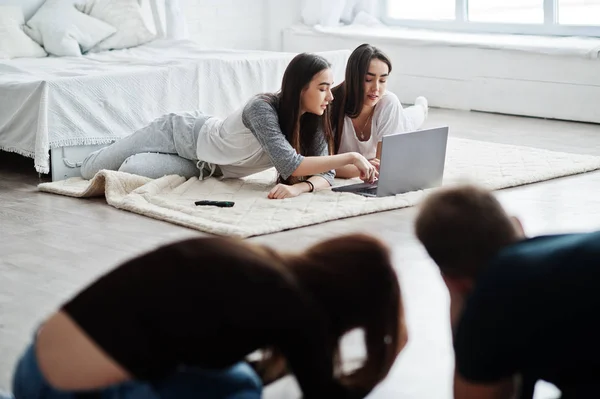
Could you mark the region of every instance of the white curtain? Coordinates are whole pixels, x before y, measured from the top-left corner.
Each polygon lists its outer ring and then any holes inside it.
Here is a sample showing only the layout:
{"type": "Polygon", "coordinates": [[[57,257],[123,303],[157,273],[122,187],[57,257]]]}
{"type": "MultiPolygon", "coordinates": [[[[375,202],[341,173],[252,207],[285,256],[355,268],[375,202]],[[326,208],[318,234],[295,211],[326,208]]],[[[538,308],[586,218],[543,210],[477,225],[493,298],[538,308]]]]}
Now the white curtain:
{"type": "Polygon", "coordinates": [[[302,19],[305,24],[313,26],[318,25],[329,27],[339,26],[341,24],[356,24],[377,25],[382,23],[378,20],[379,8],[379,0],[304,0],[302,11],[302,19]]]}
{"type": "Polygon", "coordinates": [[[189,38],[189,33],[186,20],[180,4],[180,0],[150,0],[150,4],[152,13],[152,17],[156,28],[157,36],[161,38],[174,39],[185,39],[189,38]]]}
{"type": "Polygon", "coordinates": [[[179,0],[165,0],[165,9],[166,31],[166,37],[169,39],[185,39],[189,38],[189,33],[186,20],[183,12],[181,8],[179,0]]]}

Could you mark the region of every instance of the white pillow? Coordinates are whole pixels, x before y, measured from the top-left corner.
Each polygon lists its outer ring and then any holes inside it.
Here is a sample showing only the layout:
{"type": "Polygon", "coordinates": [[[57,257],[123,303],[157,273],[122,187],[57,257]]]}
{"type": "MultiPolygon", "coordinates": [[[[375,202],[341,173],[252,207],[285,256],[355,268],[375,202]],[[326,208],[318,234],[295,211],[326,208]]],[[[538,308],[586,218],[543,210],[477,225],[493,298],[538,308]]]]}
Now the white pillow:
{"type": "Polygon", "coordinates": [[[15,6],[0,6],[0,59],[24,57],[44,57],[48,55],[40,46],[24,33],[22,26],[24,25],[24,18],[22,8],[15,6]]]}
{"type": "Polygon", "coordinates": [[[104,22],[84,14],[77,10],[74,6],[75,0],[47,0],[44,4],[27,23],[25,30],[27,34],[44,47],[47,52],[59,56],[80,56],[84,52],[88,50],[104,39],[116,32],[116,28],[104,22]]]}
{"type": "Polygon", "coordinates": [[[101,42],[91,50],[93,52],[134,47],[149,42],[156,36],[149,30],[144,21],[142,10],[137,0],[90,0],[85,3],[77,6],[79,10],[93,17],[106,22],[117,28],[117,32],[105,40],[101,42]]]}

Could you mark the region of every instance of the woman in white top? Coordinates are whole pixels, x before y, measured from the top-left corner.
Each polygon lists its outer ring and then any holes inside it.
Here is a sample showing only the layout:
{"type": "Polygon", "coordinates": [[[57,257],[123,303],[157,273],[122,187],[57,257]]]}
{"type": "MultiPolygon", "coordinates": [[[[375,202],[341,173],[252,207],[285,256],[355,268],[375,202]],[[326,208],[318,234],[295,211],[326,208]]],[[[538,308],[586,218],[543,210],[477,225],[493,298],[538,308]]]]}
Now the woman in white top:
{"type": "Polygon", "coordinates": [[[352,164],[364,181],[373,181],[378,173],[375,166],[357,151],[332,156],[333,138],[329,116],[329,104],[333,98],[331,91],[333,76],[329,63],[321,56],[303,53],[295,57],[286,68],[280,93],[258,95],[250,100],[247,104],[223,120],[197,112],[165,115],[129,136],[91,154],[84,161],[80,171],[83,177],[90,180],[101,169],[116,170],[155,178],[170,174],[177,174],[187,177],[199,175],[201,179],[212,176],[221,176],[225,178],[240,178],[274,167],[279,175],[279,182],[269,193],[269,198],[278,199],[292,197],[321,188],[329,188],[333,180],[335,169],[352,164]]]}
{"type": "MultiPolygon", "coordinates": [[[[334,135],[334,148],[336,154],[357,152],[364,155],[378,170],[382,139],[385,135],[419,129],[427,117],[428,107],[425,97],[418,97],[415,101],[415,105],[404,109],[395,94],[386,91],[386,83],[392,69],[391,61],[381,50],[368,44],[362,44],[353,51],[348,60],[344,82],[332,90],[335,100],[332,109],[332,119],[334,135]]],[[[352,165],[346,165],[336,169],[336,177],[351,178],[360,176],[359,170],[352,165]]]]}

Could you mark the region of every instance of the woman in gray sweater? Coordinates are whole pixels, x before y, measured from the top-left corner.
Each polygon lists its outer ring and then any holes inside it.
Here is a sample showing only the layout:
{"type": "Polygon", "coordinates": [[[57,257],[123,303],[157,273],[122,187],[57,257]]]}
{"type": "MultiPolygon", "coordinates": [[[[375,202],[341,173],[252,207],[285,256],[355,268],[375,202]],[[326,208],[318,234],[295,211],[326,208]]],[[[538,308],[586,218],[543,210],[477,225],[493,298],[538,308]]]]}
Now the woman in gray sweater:
{"type": "Polygon", "coordinates": [[[279,199],[297,196],[302,193],[331,186],[336,169],[348,165],[354,165],[360,172],[360,178],[367,182],[373,182],[379,172],[364,156],[356,152],[332,155],[333,139],[329,117],[329,106],[333,99],[331,88],[333,84],[333,75],[328,61],[318,55],[301,53],[292,60],[285,71],[280,92],[255,96],[243,107],[224,119],[205,115],[200,112],[165,115],[129,136],[91,154],[84,160],[81,170],[83,178],[90,179],[101,169],[116,170],[156,178],[169,174],[177,174],[187,177],[199,175],[200,179],[212,176],[221,176],[225,178],[240,178],[274,167],[279,175],[279,183],[269,192],[269,198],[279,199]]]}

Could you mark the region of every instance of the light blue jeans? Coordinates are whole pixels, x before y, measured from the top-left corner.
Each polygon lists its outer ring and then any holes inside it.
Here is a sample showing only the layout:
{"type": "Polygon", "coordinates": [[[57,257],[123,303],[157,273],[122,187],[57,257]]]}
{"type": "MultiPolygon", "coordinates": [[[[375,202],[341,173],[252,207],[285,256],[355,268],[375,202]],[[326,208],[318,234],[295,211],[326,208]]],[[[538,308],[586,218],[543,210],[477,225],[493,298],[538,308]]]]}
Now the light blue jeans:
{"type": "Polygon", "coordinates": [[[83,179],[92,179],[97,172],[103,169],[119,171],[152,178],[159,178],[163,176],[175,174],[188,178],[200,175],[200,168],[204,173],[216,176],[222,175],[220,169],[212,170],[205,165],[197,166],[197,156],[196,152],[199,132],[210,116],[197,112],[191,113],[172,113],[161,116],[132,134],[121,139],[88,155],[84,160],[80,170],[83,179]]]}
{"type": "Polygon", "coordinates": [[[241,362],[225,370],[200,370],[192,369],[180,370],[164,380],[153,382],[132,381],[106,388],[98,391],[84,392],[71,392],[59,391],[51,387],[44,378],[40,371],[35,354],[34,345],[30,345],[17,364],[13,378],[13,394],[15,399],[77,399],[81,398],[116,399],[260,399],[262,392],[262,384],[260,379],[247,363],[241,362]]]}

